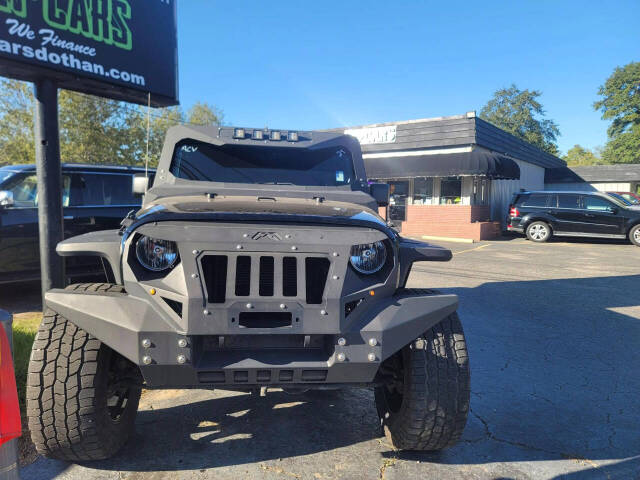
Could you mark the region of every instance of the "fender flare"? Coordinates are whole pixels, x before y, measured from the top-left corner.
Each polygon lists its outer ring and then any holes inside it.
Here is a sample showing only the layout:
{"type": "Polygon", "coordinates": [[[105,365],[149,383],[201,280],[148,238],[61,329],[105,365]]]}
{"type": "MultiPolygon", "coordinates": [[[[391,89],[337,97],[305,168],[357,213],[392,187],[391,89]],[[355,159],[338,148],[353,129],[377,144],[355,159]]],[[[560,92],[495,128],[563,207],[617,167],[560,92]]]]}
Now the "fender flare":
{"type": "Polygon", "coordinates": [[[61,257],[82,256],[96,256],[105,259],[109,264],[113,273],[115,282],[122,285],[121,250],[121,238],[119,230],[108,230],[87,233],[67,239],[59,243],[56,247],[56,251],[61,257]]]}

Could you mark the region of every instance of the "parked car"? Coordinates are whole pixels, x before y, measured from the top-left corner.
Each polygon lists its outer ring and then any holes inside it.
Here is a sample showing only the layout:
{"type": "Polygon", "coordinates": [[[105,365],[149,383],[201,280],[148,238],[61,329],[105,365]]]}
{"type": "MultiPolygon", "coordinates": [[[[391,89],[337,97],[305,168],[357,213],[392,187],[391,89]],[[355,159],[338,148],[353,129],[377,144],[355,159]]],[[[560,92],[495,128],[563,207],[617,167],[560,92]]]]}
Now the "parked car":
{"type": "Polygon", "coordinates": [[[634,244],[640,247],[640,210],[626,205],[606,193],[596,192],[561,192],[541,191],[539,192],[518,192],[512,199],[507,219],[507,230],[525,234],[531,240],[537,242],[546,242],[553,236],[616,238],[628,238],[634,244]]]}
{"type": "MultiPolygon", "coordinates": [[[[141,198],[132,193],[132,177],[144,173],[144,169],[131,167],[62,164],[62,197],[64,212],[64,232],[65,238],[97,230],[117,228],[129,211],[140,208],[141,198]]],[[[0,168],[0,284],[39,279],[40,273],[38,218],[38,197],[35,165],[12,165],[0,168]]],[[[102,271],[101,262],[92,257],[67,261],[67,275],[72,277],[93,272],[98,273],[102,271]]]]}
{"type": "Polygon", "coordinates": [[[628,202],[633,205],[640,205],[640,195],[636,193],[630,192],[607,192],[607,193],[616,195],[617,196],[622,198],[628,202]]]}

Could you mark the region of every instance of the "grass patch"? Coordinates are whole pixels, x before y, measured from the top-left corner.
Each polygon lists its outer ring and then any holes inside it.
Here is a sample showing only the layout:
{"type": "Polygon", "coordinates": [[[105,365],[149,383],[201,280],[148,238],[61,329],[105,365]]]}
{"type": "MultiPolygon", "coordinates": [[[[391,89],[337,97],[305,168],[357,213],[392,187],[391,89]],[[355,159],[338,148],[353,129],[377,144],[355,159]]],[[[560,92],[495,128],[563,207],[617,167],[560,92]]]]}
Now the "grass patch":
{"type": "Polygon", "coordinates": [[[34,339],[43,315],[39,312],[32,312],[14,315],[13,326],[13,333],[14,363],[17,387],[21,413],[23,419],[26,411],[26,385],[28,366],[31,350],[34,339]]]}

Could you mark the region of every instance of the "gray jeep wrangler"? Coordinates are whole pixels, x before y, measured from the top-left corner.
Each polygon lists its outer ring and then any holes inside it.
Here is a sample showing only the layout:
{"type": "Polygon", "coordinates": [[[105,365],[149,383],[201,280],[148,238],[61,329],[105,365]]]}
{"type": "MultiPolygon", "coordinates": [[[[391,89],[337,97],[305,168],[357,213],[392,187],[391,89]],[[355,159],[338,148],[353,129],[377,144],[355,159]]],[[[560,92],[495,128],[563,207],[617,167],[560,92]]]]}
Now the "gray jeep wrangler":
{"type": "Polygon", "coordinates": [[[404,288],[412,265],[416,261],[448,261],[450,250],[403,238],[376,212],[388,203],[388,185],[368,183],[359,144],[354,137],[332,133],[179,126],[168,132],[153,185],[145,194],[142,210],[128,216],[119,231],[100,231],[62,241],[56,249],[61,256],[90,255],[101,256],[110,267],[110,283],[78,284],[47,292],[44,317],[33,346],[29,368],[27,410],[32,438],[40,454],[65,460],[80,461],[108,458],[122,448],[133,428],[142,388],[214,388],[252,391],[279,388],[289,392],[346,387],[373,387],[377,409],[387,436],[397,449],[438,450],[453,445],[463,432],[469,407],[470,379],[465,337],[456,312],[458,297],[424,289],[404,288]]]}

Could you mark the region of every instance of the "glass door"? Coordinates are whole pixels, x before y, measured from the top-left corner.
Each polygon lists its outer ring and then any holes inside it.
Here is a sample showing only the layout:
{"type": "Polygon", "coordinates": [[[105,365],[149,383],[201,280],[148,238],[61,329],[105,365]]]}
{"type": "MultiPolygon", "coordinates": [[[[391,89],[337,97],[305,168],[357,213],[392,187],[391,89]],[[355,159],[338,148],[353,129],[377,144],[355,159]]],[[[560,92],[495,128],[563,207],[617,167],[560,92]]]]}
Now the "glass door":
{"type": "Polygon", "coordinates": [[[389,219],[395,223],[406,221],[406,211],[409,192],[409,181],[389,181],[390,189],[389,219]]]}

